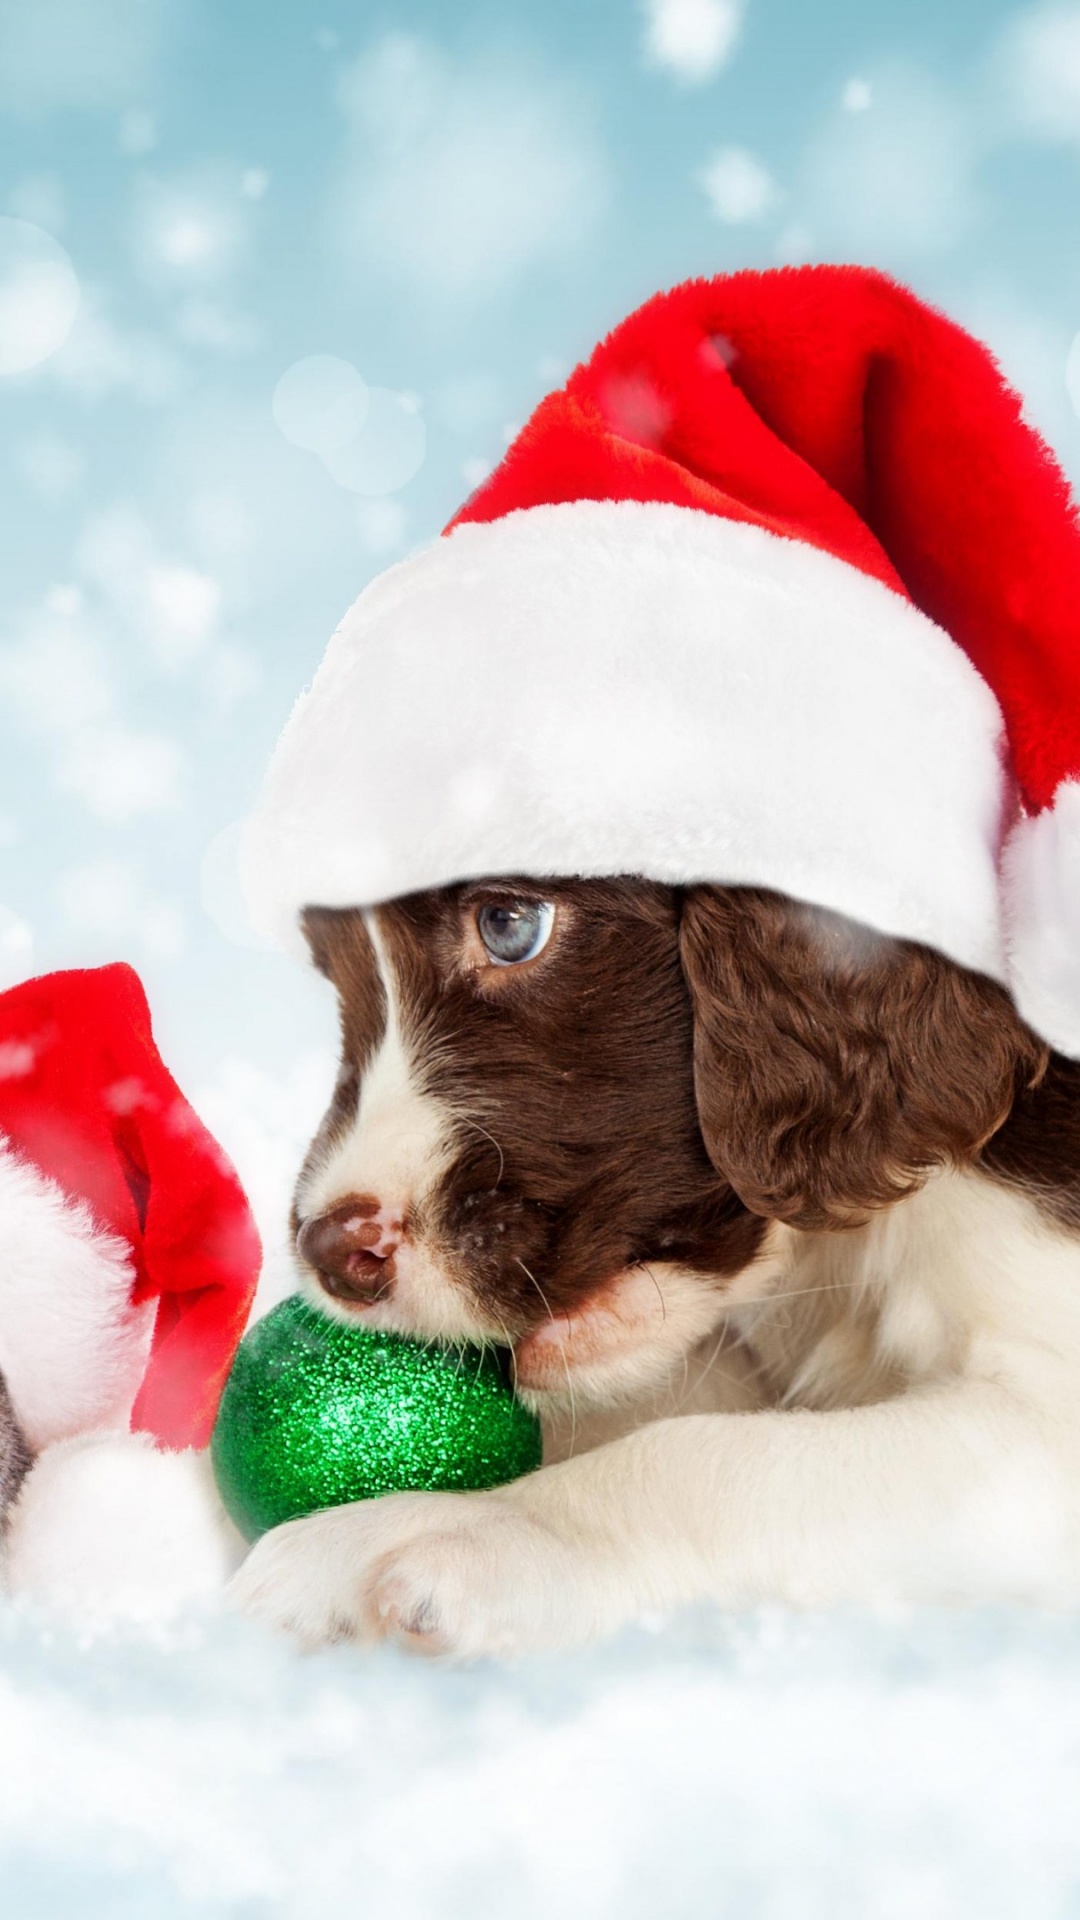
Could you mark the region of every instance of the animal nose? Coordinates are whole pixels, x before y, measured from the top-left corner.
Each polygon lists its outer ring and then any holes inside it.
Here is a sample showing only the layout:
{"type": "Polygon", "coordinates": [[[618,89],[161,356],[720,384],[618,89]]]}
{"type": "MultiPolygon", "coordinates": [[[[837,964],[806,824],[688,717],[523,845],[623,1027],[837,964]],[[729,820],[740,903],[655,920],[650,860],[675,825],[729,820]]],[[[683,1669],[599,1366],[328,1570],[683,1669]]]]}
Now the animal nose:
{"type": "Polygon", "coordinates": [[[368,1305],[391,1294],[396,1276],[395,1258],[403,1236],[403,1220],[371,1195],[350,1196],[325,1212],[303,1221],[298,1230],[297,1245],[301,1257],[317,1271],[321,1285],[332,1297],[368,1305]]]}

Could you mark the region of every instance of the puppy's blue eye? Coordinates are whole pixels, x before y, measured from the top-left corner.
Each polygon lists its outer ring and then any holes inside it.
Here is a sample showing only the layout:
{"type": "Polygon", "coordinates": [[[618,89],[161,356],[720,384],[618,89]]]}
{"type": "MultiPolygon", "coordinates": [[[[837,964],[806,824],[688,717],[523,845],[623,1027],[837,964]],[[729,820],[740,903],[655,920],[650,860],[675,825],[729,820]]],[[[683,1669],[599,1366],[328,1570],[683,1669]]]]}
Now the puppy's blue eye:
{"type": "Polygon", "coordinates": [[[511,966],[530,960],[541,952],[549,940],[554,918],[554,906],[548,902],[510,901],[505,903],[485,905],[478,910],[476,924],[485,948],[492,961],[498,965],[511,966]]]}

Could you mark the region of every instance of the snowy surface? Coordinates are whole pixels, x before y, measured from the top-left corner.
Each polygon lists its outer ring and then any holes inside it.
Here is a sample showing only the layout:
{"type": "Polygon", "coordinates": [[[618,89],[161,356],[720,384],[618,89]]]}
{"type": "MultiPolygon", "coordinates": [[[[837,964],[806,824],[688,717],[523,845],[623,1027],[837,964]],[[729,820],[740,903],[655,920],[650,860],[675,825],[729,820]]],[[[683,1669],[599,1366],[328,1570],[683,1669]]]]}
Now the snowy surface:
{"type": "Polygon", "coordinates": [[[1027,1615],[918,1615],[894,1619],[695,1616],[636,1632],[593,1654],[462,1672],[346,1649],[307,1657],[229,1617],[194,1619],[165,1638],[79,1641],[11,1609],[0,1616],[0,1909],[13,1920],[228,1920],[481,1919],[638,1920],[704,1916],[735,1920],[1061,1920],[1080,1913],[1080,1630],[1074,1622],[1027,1615]]]}

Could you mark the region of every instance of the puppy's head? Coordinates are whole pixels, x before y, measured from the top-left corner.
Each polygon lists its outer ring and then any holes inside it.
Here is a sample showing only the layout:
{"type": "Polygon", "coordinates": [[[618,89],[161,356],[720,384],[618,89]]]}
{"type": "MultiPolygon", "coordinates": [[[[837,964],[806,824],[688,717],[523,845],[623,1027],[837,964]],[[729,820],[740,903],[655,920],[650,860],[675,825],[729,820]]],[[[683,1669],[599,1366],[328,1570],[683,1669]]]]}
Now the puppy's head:
{"type": "Polygon", "coordinates": [[[728,1295],[771,1258],[770,1220],[806,1230],[843,1227],[909,1190],[931,1165],[973,1158],[1045,1058],[1000,988],[925,949],[878,937],[842,919],[754,889],[670,888],[636,879],[540,882],[521,879],[450,887],[399,899],[372,912],[309,909],[304,925],[316,962],[338,989],[343,1057],[333,1100],[300,1177],[294,1221],[300,1261],[323,1306],[370,1323],[445,1339],[487,1338],[515,1345],[521,1384],[537,1392],[559,1389],[572,1373],[579,1393],[607,1399],[652,1382],[718,1321],[728,1295]]]}

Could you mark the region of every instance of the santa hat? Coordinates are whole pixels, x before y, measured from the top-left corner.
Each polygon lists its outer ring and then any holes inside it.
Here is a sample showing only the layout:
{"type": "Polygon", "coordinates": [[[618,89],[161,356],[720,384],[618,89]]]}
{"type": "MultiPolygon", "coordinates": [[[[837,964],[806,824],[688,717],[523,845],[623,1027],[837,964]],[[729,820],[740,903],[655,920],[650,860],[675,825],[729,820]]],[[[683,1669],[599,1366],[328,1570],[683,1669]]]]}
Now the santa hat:
{"type": "Polygon", "coordinates": [[[116,965],[37,978],[0,995],[0,1366],[17,1418],[34,1450],[95,1427],[130,1425],[172,1449],[207,1443],[228,1367],[247,1318],[258,1272],[259,1239],[236,1175],[183,1096],[156,1051],[144,989],[129,966],[116,965]]]}
{"type": "Polygon", "coordinates": [[[376,579],[348,614],[279,742],[245,846],[246,885],[257,922],[288,942],[304,904],[355,905],[483,874],[644,874],[663,881],[764,884],[937,949],[1008,984],[1026,1018],[1058,1049],[1080,1056],[1080,531],[1064,478],[983,347],[883,275],[855,267],[813,267],[695,281],[653,299],[616,329],[538,410],[439,542],[376,579]]]}
{"type": "Polygon", "coordinates": [[[35,1461],[3,1529],[8,1586],[89,1619],[157,1616],[218,1589],[236,1555],[202,1455],[209,1436],[229,1364],[246,1321],[258,1273],[259,1241],[237,1177],[182,1095],[157,1053],[142,985],[129,967],[119,965],[34,979],[0,996],[0,1374],[35,1461]]]}

